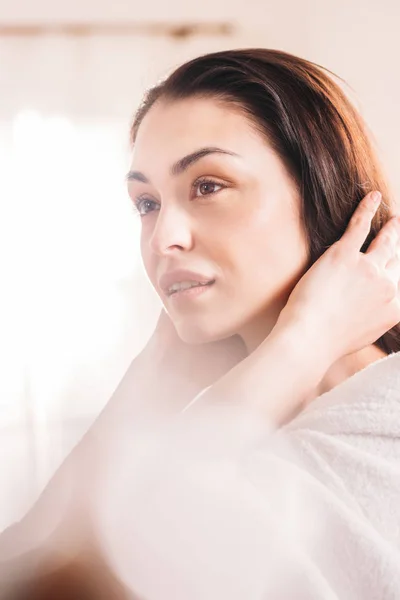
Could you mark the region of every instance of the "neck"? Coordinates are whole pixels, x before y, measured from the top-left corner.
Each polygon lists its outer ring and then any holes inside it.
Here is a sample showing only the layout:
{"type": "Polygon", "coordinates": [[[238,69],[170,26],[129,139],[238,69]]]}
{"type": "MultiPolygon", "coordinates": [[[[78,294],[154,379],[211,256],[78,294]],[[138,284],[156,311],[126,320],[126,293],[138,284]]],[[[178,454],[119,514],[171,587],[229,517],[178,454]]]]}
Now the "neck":
{"type": "Polygon", "coordinates": [[[258,346],[269,336],[276,323],[278,316],[276,318],[259,320],[255,322],[248,323],[238,334],[242,339],[245,345],[248,355],[255,351],[258,346]]]}

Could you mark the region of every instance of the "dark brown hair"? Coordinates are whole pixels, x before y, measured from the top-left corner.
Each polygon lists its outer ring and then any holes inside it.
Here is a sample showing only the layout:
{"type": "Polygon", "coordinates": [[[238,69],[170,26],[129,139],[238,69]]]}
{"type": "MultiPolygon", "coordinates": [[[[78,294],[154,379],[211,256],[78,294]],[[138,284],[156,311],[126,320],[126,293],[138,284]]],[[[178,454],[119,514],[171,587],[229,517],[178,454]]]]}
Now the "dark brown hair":
{"type": "MultiPolygon", "coordinates": [[[[148,91],[136,115],[131,131],[131,140],[133,144],[141,122],[154,103],[161,99],[171,101],[194,97],[213,98],[233,105],[242,111],[266,138],[284,162],[298,187],[301,199],[301,215],[308,242],[310,267],[325,250],[342,236],[357,205],[369,191],[380,190],[383,200],[373,221],[370,233],[362,249],[364,252],[376,234],[392,215],[393,204],[366,126],[359,114],[329,71],[309,61],[280,51],[267,49],[241,49],[214,53],[196,58],[179,67],[164,81],[148,91]]],[[[388,353],[400,351],[400,324],[376,340],[376,345],[388,353]]]]}

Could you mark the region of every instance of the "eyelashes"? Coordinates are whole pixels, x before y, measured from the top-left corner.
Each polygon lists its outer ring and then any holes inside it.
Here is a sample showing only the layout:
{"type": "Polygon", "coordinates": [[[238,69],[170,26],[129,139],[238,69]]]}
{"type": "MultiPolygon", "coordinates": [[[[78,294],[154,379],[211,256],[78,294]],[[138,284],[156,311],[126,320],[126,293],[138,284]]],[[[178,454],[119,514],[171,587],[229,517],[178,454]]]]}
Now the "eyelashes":
{"type": "MultiPolygon", "coordinates": [[[[191,199],[195,199],[210,196],[216,194],[227,186],[213,179],[205,177],[196,180],[191,187],[191,199]]],[[[144,217],[152,212],[160,210],[160,203],[156,201],[148,195],[143,194],[136,198],[132,205],[135,213],[141,217],[144,217]]]]}

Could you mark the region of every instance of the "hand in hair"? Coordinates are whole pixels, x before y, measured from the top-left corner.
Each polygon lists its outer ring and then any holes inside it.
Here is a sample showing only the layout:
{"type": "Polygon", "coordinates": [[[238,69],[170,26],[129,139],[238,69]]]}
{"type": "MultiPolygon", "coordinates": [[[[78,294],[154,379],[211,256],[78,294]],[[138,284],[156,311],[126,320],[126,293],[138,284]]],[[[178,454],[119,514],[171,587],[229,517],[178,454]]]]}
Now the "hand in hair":
{"type": "Polygon", "coordinates": [[[357,207],[344,234],[339,241],[332,245],[306,273],[297,284],[279,318],[277,325],[304,319],[310,327],[319,332],[324,351],[329,351],[332,362],[348,354],[355,352],[372,343],[400,322],[400,217],[392,217],[381,230],[364,253],[359,251],[370,231],[371,223],[381,198],[378,192],[368,194],[357,207]]]}

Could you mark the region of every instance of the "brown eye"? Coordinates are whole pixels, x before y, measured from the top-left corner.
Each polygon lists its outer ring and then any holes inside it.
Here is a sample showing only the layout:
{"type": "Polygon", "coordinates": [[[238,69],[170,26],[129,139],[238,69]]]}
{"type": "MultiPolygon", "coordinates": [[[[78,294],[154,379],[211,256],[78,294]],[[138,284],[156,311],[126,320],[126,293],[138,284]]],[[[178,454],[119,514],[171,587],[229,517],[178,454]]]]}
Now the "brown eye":
{"type": "Polygon", "coordinates": [[[202,196],[213,192],[215,187],[215,184],[211,183],[203,183],[199,185],[199,190],[202,196]]]}
{"type": "Polygon", "coordinates": [[[195,186],[196,194],[197,197],[201,196],[205,196],[216,193],[221,190],[224,186],[215,182],[206,180],[198,182],[195,186]]]}

